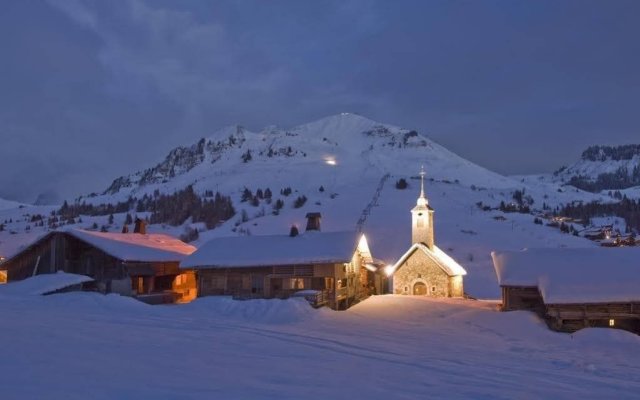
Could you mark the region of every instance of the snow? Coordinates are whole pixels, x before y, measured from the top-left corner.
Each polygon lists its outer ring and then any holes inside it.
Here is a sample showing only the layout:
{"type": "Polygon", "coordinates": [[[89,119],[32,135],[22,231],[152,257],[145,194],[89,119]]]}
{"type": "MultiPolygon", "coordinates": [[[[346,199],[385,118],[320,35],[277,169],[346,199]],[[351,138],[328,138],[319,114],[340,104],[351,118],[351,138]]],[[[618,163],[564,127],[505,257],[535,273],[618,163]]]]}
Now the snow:
{"type": "Polygon", "coordinates": [[[43,295],[72,286],[87,282],[94,281],[88,276],[59,272],[54,274],[45,274],[39,275],[20,281],[8,283],[0,286],[0,296],[14,295],[43,295]]]}
{"type": "Polygon", "coordinates": [[[449,276],[466,275],[467,273],[465,269],[443,251],[436,246],[435,245],[433,251],[429,249],[426,245],[419,243],[414,243],[409,249],[397,262],[386,271],[387,275],[392,275],[406,260],[413,252],[419,250],[435,260],[440,266],[449,276]]]}
{"type": "Polygon", "coordinates": [[[246,267],[288,265],[333,263],[345,263],[350,262],[362,235],[355,232],[320,232],[312,231],[293,237],[286,235],[272,235],[216,238],[206,243],[181,263],[181,268],[234,267],[246,267]]]}
{"type": "Polygon", "coordinates": [[[583,249],[529,249],[521,251],[497,252],[492,253],[498,281],[501,286],[538,286],[546,304],[621,302],[640,301],[640,248],[617,248],[613,249],[596,247],[583,249]]]}
{"type": "Polygon", "coordinates": [[[58,295],[28,298],[5,296],[0,303],[2,355],[0,359],[0,391],[2,399],[131,399],[135,398],[182,399],[220,398],[225,399],[413,399],[418,398],[485,399],[543,398],[556,399],[635,399],[640,391],[640,349],[637,338],[624,332],[589,330],[572,335],[552,332],[533,313],[521,312],[500,313],[492,303],[393,296],[375,296],[344,312],[310,308],[303,299],[235,301],[221,297],[199,299],[190,304],[174,306],[149,306],[125,297],[87,293],[70,293],[58,295]]]}
{"type": "Polygon", "coordinates": [[[195,251],[195,247],[169,235],[159,234],[120,233],[106,232],[99,232],[76,229],[71,229],[64,231],[75,237],[100,249],[106,253],[120,260],[132,262],[140,261],[145,262],[163,262],[180,261],[195,251]]]}
{"type": "Polygon", "coordinates": [[[14,209],[16,208],[23,207],[26,206],[22,204],[17,202],[0,198],[0,210],[14,209]]]}

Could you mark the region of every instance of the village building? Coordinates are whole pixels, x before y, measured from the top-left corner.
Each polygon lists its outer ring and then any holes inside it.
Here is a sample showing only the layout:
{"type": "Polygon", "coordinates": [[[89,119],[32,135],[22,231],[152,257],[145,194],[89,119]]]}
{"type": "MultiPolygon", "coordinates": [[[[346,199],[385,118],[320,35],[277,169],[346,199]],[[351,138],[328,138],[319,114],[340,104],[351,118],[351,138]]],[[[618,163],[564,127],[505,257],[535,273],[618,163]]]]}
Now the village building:
{"type": "Polygon", "coordinates": [[[526,310],[536,312],[553,330],[571,332],[588,327],[606,327],[623,329],[640,334],[640,249],[630,248],[606,249],[607,248],[559,249],[531,249],[519,251],[492,252],[493,263],[502,294],[502,307],[503,311],[526,310]]]}
{"type": "Polygon", "coordinates": [[[320,232],[321,217],[320,213],[308,213],[306,232],[298,234],[297,228],[292,228],[290,235],[249,236],[216,238],[206,243],[181,263],[181,268],[197,271],[198,296],[229,295],[239,299],[260,298],[285,298],[296,295],[304,295],[316,306],[328,306],[334,309],[345,309],[373,294],[381,292],[381,287],[376,288],[375,272],[377,268],[364,235],[356,232],[320,232]]]}
{"type": "Polygon", "coordinates": [[[194,272],[179,269],[179,262],[195,251],[195,247],[168,235],[147,233],[143,220],[137,220],[133,233],[98,232],[79,229],[72,229],[51,232],[45,235],[12,257],[0,264],[0,274],[8,282],[20,280],[36,275],[54,273],[60,271],[88,276],[94,279],[96,290],[105,293],[118,293],[123,295],[132,296],[149,303],[185,302],[197,297],[194,272]]]}
{"type": "Polygon", "coordinates": [[[435,245],[434,230],[434,211],[424,194],[424,171],[421,171],[421,190],[415,207],[411,210],[412,218],[412,244],[396,263],[385,268],[385,272],[390,278],[390,289],[393,294],[430,296],[437,297],[464,297],[463,278],[466,273],[465,269],[442,250],[435,245]]]}

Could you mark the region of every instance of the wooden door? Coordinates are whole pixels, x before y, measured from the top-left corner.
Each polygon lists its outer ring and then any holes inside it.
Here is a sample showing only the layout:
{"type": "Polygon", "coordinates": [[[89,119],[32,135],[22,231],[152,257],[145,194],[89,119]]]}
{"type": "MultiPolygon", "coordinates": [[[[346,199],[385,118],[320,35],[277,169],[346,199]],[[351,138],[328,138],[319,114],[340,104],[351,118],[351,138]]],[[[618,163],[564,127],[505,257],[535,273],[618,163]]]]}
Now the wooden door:
{"type": "Polygon", "coordinates": [[[414,284],[413,291],[413,295],[419,295],[423,296],[427,294],[427,287],[424,283],[420,282],[418,282],[414,284]]]}

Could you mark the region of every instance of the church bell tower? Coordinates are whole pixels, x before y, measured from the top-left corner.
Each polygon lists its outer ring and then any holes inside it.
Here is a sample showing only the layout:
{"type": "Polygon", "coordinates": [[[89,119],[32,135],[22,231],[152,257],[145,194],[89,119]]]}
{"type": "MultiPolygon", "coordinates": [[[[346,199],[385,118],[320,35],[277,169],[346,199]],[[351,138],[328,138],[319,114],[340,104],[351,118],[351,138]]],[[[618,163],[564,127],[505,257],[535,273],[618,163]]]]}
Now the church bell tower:
{"type": "Polygon", "coordinates": [[[425,172],[423,166],[420,173],[421,181],[421,191],[415,207],[411,210],[412,218],[412,244],[419,243],[426,245],[429,249],[433,250],[434,244],[434,237],[433,216],[434,210],[429,205],[424,193],[424,182],[425,172]]]}

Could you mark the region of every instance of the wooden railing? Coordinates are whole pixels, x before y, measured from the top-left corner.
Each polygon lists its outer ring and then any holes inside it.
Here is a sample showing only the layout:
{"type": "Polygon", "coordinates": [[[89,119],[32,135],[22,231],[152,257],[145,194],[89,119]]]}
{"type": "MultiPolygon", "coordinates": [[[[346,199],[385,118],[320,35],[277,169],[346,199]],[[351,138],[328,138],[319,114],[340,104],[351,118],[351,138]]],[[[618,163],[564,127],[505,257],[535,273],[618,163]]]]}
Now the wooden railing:
{"type": "Polygon", "coordinates": [[[333,300],[332,298],[333,292],[328,290],[321,290],[316,293],[305,296],[305,298],[314,308],[318,308],[329,304],[333,300]]]}

